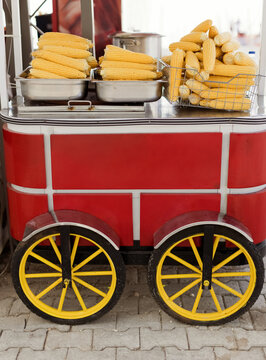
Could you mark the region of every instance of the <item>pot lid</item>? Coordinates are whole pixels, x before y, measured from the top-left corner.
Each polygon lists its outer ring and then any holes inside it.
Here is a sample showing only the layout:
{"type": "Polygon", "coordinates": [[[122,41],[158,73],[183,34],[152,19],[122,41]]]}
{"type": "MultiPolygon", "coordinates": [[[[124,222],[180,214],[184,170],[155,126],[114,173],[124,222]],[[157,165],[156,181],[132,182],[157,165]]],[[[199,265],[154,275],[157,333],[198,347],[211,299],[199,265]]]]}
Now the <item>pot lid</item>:
{"type": "Polygon", "coordinates": [[[162,35],[155,33],[148,33],[132,32],[133,33],[125,32],[116,32],[118,33],[111,34],[110,37],[113,38],[136,38],[153,37],[162,37],[162,35]]]}

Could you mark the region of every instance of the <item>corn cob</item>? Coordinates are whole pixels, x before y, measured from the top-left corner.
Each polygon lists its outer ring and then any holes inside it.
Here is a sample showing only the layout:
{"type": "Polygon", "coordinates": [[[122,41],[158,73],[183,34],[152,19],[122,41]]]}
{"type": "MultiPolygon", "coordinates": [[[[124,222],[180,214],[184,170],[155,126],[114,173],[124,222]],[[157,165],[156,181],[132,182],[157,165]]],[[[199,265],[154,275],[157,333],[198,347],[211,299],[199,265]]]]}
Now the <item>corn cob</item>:
{"type": "Polygon", "coordinates": [[[186,85],[188,86],[190,90],[197,94],[201,94],[199,93],[204,90],[208,90],[209,89],[208,86],[207,86],[201,82],[198,81],[194,79],[190,79],[186,81],[186,85]]]}
{"type": "Polygon", "coordinates": [[[189,51],[188,51],[186,55],[185,66],[187,70],[186,71],[187,74],[191,76],[195,76],[199,71],[200,69],[200,65],[197,57],[193,52],[189,51]]]}
{"type": "Polygon", "coordinates": [[[251,105],[251,103],[250,99],[246,98],[242,98],[240,99],[216,100],[211,100],[209,106],[216,109],[222,109],[227,110],[242,111],[249,110],[251,105]]]}
{"type": "Polygon", "coordinates": [[[204,32],[191,32],[191,33],[184,36],[180,39],[180,41],[189,42],[197,43],[201,43],[208,38],[208,35],[204,32]]]}
{"type": "Polygon", "coordinates": [[[189,88],[185,85],[180,85],[179,88],[179,93],[180,97],[184,100],[188,98],[190,94],[190,92],[189,88]]]}
{"type": "Polygon", "coordinates": [[[221,99],[228,98],[243,97],[245,94],[245,89],[228,89],[222,88],[216,87],[218,88],[214,88],[210,89],[201,91],[200,94],[201,97],[207,99],[217,99],[215,98],[221,99]]]}
{"type": "Polygon", "coordinates": [[[233,52],[227,52],[229,53],[225,53],[223,57],[223,60],[224,64],[229,65],[234,65],[234,56],[233,52]]]}
{"type": "Polygon", "coordinates": [[[197,44],[192,42],[179,41],[181,42],[175,42],[170,44],[169,46],[169,50],[172,52],[178,48],[179,49],[181,49],[185,51],[200,51],[201,47],[197,44]]]}
{"type": "Polygon", "coordinates": [[[196,73],[195,79],[200,82],[204,82],[208,80],[209,78],[209,73],[203,70],[201,70],[197,75],[196,73]]]}
{"type": "Polygon", "coordinates": [[[195,54],[197,57],[199,61],[203,61],[203,53],[201,52],[196,52],[195,54]]]}
{"type": "Polygon", "coordinates": [[[67,66],[71,68],[76,69],[80,71],[84,71],[88,70],[88,64],[86,60],[84,59],[75,59],[62,55],[44,50],[37,50],[32,53],[32,56],[50,61],[59,64],[67,66]]]}
{"type": "Polygon", "coordinates": [[[161,58],[162,61],[167,64],[170,65],[171,58],[171,54],[170,56],[165,56],[161,58]]]}
{"type": "MultiPolygon", "coordinates": [[[[66,79],[66,77],[60,76],[56,74],[49,72],[37,69],[31,68],[30,70],[31,78],[35,78],[52,79],[66,79]]],[[[28,78],[30,78],[29,76],[28,78]]]]}
{"type": "Polygon", "coordinates": [[[212,72],[213,75],[229,76],[233,77],[238,75],[240,77],[246,77],[247,73],[249,75],[254,75],[255,77],[256,72],[256,68],[251,66],[228,65],[227,65],[215,65],[215,66],[212,72]]]}
{"type": "Polygon", "coordinates": [[[75,69],[49,61],[39,58],[37,58],[32,60],[31,64],[34,69],[37,69],[49,72],[68,78],[86,78],[86,74],[85,73],[75,69]]]}
{"type": "Polygon", "coordinates": [[[234,40],[232,40],[227,42],[222,46],[221,50],[225,53],[231,52],[237,50],[240,46],[239,42],[234,40]]]}
{"type": "Polygon", "coordinates": [[[207,32],[210,28],[212,24],[212,20],[208,19],[204,21],[197,25],[191,32],[207,32]]]}
{"type": "Polygon", "coordinates": [[[47,32],[40,36],[40,40],[42,41],[43,40],[57,39],[61,40],[66,41],[80,42],[86,44],[91,44],[91,41],[87,39],[76,35],[58,32],[47,32]]]}
{"type": "Polygon", "coordinates": [[[100,66],[101,64],[104,60],[104,56],[101,56],[101,58],[100,56],[98,60],[99,64],[100,66]]]}
{"type": "Polygon", "coordinates": [[[243,66],[252,66],[256,67],[256,64],[254,60],[248,55],[243,52],[236,52],[234,56],[234,60],[235,64],[243,66]]]}
{"type": "Polygon", "coordinates": [[[170,67],[169,96],[169,100],[173,102],[177,101],[179,94],[179,87],[181,80],[183,63],[184,61],[184,51],[179,49],[176,49],[173,53],[171,57],[170,67]]]}
{"type": "Polygon", "coordinates": [[[89,51],[80,49],[77,49],[61,46],[47,45],[43,47],[43,50],[46,50],[51,52],[56,53],[73,58],[80,59],[85,59],[92,55],[89,51]]]}
{"type": "Polygon", "coordinates": [[[130,68],[141,69],[146,70],[155,71],[157,70],[157,66],[154,64],[143,64],[130,62],[116,61],[111,61],[103,60],[101,64],[101,67],[104,68],[130,68]]]}
{"type": "Polygon", "coordinates": [[[225,76],[210,76],[206,85],[207,85],[212,88],[214,87],[227,88],[239,88],[246,87],[246,88],[254,84],[254,79],[250,76],[241,78],[237,77],[233,78],[225,76]]]}
{"type": "Polygon", "coordinates": [[[90,76],[91,71],[91,67],[89,66],[88,70],[85,71],[87,72],[85,72],[87,76],[90,76]]]}
{"type": "Polygon", "coordinates": [[[87,61],[90,67],[92,68],[96,68],[98,65],[98,63],[94,56],[89,56],[87,59],[87,61]]]}
{"type": "Polygon", "coordinates": [[[199,104],[201,99],[199,95],[195,93],[191,93],[193,94],[190,94],[188,98],[191,104],[193,105],[197,105],[199,104]]]}
{"type": "Polygon", "coordinates": [[[156,79],[158,75],[154,72],[152,71],[139,69],[123,68],[106,68],[101,70],[101,75],[104,81],[105,80],[151,80],[156,79]]]}
{"type": "Polygon", "coordinates": [[[223,54],[222,49],[221,51],[221,47],[217,46],[216,47],[216,58],[218,58],[222,56],[223,54]]]}
{"type": "Polygon", "coordinates": [[[209,38],[213,38],[219,34],[218,30],[216,26],[211,26],[209,30],[209,38]]]}
{"type": "Polygon", "coordinates": [[[230,32],[224,32],[219,34],[214,37],[214,41],[217,46],[221,46],[227,42],[231,40],[232,36],[230,32]]]}
{"type": "Polygon", "coordinates": [[[58,46],[62,46],[77,49],[89,50],[89,44],[78,42],[69,41],[65,41],[58,39],[48,39],[46,40],[40,40],[38,41],[38,45],[39,49],[43,49],[45,45],[46,46],[51,46],[49,45],[58,46]]]}
{"type": "Polygon", "coordinates": [[[203,60],[204,70],[209,73],[214,69],[216,56],[216,50],[214,42],[212,39],[208,39],[203,42],[203,60]]]}
{"type": "Polygon", "coordinates": [[[210,107],[210,100],[206,99],[202,99],[199,104],[201,105],[199,106],[210,107]]]}
{"type": "Polygon", "coordinates": [[[146,54],[133,52],[129,50],[123,49],[119,47],[111,45],[107,45],[104,56],[105,60],[112,61],[120,61],[133,62],[151,64],[156,63],[156,59],[146,54]]]}

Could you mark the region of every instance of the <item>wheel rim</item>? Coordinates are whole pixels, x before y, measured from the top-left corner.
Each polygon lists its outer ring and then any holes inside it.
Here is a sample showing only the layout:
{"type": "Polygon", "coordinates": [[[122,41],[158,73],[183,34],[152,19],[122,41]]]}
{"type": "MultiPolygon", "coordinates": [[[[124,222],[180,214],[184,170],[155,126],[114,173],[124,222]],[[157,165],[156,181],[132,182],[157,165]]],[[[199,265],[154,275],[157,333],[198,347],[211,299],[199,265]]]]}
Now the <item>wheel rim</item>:
{"type": "Polygon", "coordinates": [[[32,244],[23,255],[19,267],[19,277],[21,286],[24,293],[33,305],[43,312],[51,316],[64,319],[78,319],[91,316],[104,308],[108,303],[112,297],[116,287],[117,277],[115,267],[110,257],[104,248],[91,239],[74,233],[69,234],[73,241],[73,245],[71,251],[71,270],[72,278],[71,287],[69,283],[62,284],[61,253],[57,244],[60,233],[54,233],[54,234],[43,237],[32,244]],[[50,244],[57,259],[57,263],[39,255],[33,250],[40,246],[48,243],[50,244]],[[108,270],[89,271],[83,268],[90,265],[92,260],[97,258],[99,255],[104,256],[107,263],[108,270]],[[75,260],[80,242],[84,248],[85,242],[96,249],[92,253],[76,265],[75,260]],[[43,268],[49,271],[37,272],[27,269],[31,256],[43,268]],[[82,291],[84,294],[84,289],[91,294],[95,294],[97,299],[93,305],[88,306],[82,295],[82,291]],[[33,281],[45,280],[50,280],[50,284],[46,285],[41,291],[35,289],[35,284],[29,284],[33,281]],[[46,299],[48,295],[55,296],[51,293],[55,290],[59,291],[59,296],[53,305],[48,304],[46,299]],[[106,280],[107,285],[95,286],[91,284],[92,280],[97,284],[98,278],[106,280]],[[71,290],[72,296],[71,301],[67,296],[71,290]],[[101,287],[108,288],[107,292],[102,290],[101,287]],[[88,278],[90,282],[83,281],[88,278]]]}
{"type": "Polygon", "coordinates": [[[176,242],[165,251],[158,264],[156,271],[156,282],[159,294],[167,306],[173,311],[183,317],[197,321],[216,321],[230,316],[242,308],[248,301],[253,293],[256,281],[256,269],[252,258],[246,249],[239,243],[228,237],[214,233],[213,248],[213,260],[215,260],[215,256],[219,245],[226,242],[230,246],[236,247],[236,250],[230,255],[213,266],[212,271],[212,288],[207,290],[207,296],[203,296],[206,291],[202,289],[202,270],[203,264],[196,244],[198,239],[203,237],[204,233],[199,233],[192,236],[190,236],[176,242]],[[174,254],[172,250],[185,244],[190,246],[191,252],[194,254],[197,265],[196,266],[174,254]],[[246,259],[248,270],[242,271],[228,271],[228,266],[232,260],[236,259],[239,255],[244,255],[246,259]],[[164,270],[165,264],[167,258],[169,258],[186,269],[185,273],[167,274],[168,269],[164,270]],[[228,281],[232,279],[243,280],[248,283],[242,294],[225,283],[220,278],[228,281]],[[227,306],[226,301],[220,301],[219,297],[216,289],[221,289],[235,299],[232,306],[227,306]],[[168,284],[172,281],[183,281],[184,285],[179,286],[178,291],[172,292],[168,292],[168,285],[165,284],[166,280],[168,284]],[[215,310],[211,311],[204,309],[204,300],[206,304],[206,298],[208,303],[211,301],[215,310]],[[193,300],[186,304],[189,292],[193,300]],[[200,310],[199,305],[201,302],[203,305],[200,310]]]}

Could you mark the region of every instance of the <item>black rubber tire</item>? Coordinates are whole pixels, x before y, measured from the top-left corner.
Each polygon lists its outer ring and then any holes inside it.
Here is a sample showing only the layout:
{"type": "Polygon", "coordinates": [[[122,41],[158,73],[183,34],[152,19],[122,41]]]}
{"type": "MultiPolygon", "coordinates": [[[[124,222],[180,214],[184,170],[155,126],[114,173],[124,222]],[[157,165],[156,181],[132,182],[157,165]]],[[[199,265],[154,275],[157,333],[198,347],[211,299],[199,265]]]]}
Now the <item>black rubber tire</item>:
{"type": "Polygon", "coordinates": [[[25,242],[20,242],[17,247],[13,255],[11,267],[12,278],[14,287],[19,297],[28,308],[37,315],[45,319],[60,324],[77,325],[93,321],[99,318],[112,309],[119,299],[123,291],[125,284],[125,266],[120,252],[113,247],[105,238],[94,232],[77,226],[70,226],[70,233],[74,233],[91,239],[101,246],[109,255],[115,267],[117,280],[116,283],[116,287],[110,300],[102,309],[90,316],[76,319],[66,319],[52,316],[42,311],[31,302],[24,292],[21,286],[19,276],[19,270],[21,259],[29,247],[35,242],[44,237],[59,232],[62,226],[58,226],[40,232],[25,242]]]}
{"type": "Polygon", "coordinates": [[[164,253],[176,242],[194,234],[200,233],[204,232],[204,226],[198,225],[184,230],[172,236],[163,243],[159,248],[154,250],[151,255],[148,266],[148,283],[151,292],[156,301],[166,313],[182,322],[194,325],[211,325],[209,326],[217,325],[221,325],[236,319],[250,309],[260,295],[264,281],[264,266],[262,257],[256,248],[257,247],[242,235],[236,231],[230,228],[218,225],[215,225],[214,230],[216,234],[223,235],[228,237],[241,244],[248,252],[253,259],[256,270],[256,283],[252,294],[244,307],[243,307],[231,315],[225,318],[213,321],[200,321],[187,318],[173,311],[163,300],[158,291],[156,280],[156,276],[157,266],[164,253]]]}

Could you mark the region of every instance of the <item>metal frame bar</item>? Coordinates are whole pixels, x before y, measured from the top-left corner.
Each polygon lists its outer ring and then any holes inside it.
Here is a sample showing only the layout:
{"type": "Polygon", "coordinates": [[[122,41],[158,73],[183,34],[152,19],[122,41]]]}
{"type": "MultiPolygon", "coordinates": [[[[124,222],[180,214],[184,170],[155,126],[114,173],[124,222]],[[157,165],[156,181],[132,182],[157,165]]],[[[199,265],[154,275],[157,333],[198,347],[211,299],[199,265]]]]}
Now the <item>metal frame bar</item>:
{"type": "Polygon", "coordinates": [[[1,105],[1,109],[5,109],[8,108],[8,97],[7,80],[7,76],[6,72],[7,67],[6,62],[6,50],[5,43],[4,22],[3,1],[4,0],[0,0],[0,47],[2,54],[1,52],[0,71],[0,87],[1,105]]]}

